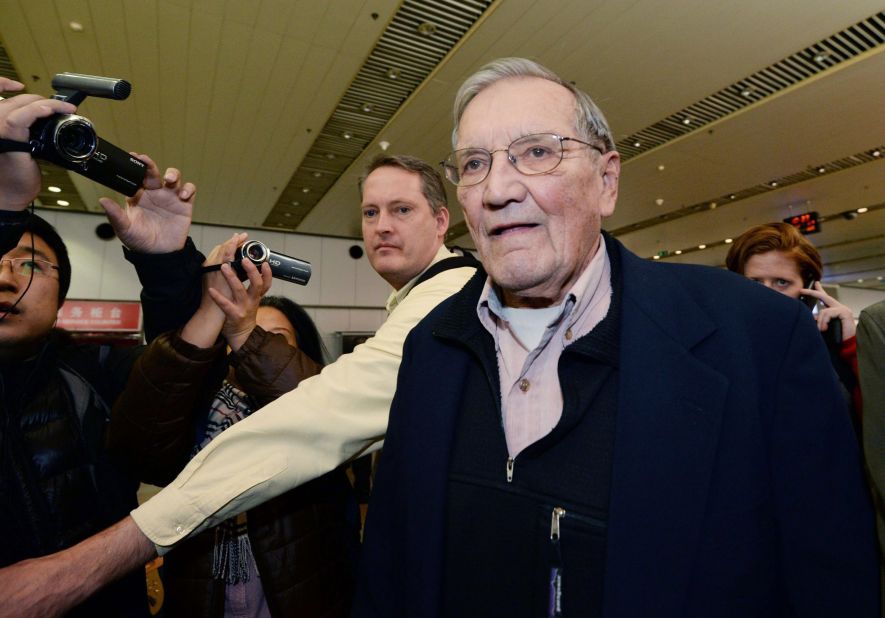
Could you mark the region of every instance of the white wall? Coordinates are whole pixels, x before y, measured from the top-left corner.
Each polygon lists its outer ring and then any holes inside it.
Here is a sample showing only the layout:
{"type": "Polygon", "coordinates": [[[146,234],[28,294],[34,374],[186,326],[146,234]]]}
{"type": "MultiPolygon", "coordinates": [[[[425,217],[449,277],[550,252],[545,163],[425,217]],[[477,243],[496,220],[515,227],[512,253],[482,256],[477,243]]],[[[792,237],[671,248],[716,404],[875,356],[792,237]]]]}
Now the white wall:
{"type": "Polygon", "coordinates": [[[850,307],[852,310],[855,320],[859,318],[861,310],[877,302],[885,301],[885,290],[880,290],[859,288],[840,286],[837,298],[840,302],[850,307]]]}
{"type": "MultiPolygon", "coordinates": [[[[259,240],[275,251],[310,262],[312,266],[312,277],[306,287],[275,279],[270,294],[288,297],[305,307],[328,343],[334,341],[329,335],[336,331],[375,331],[387,317],[383,307],[392,288],[372,270],[365,255],[355,261],[347,252],[352,245],[363,247],[362,241],[259,230],[247,230],[250,239],[259,240]]],[[[95,233],[95,226],[106,221],[105,216],[39,209],[39,214],[55,226],[67,245],[72,265],[72,280],[68,298],[98,300],[139,300],[140,287],[134,269],[123,257],[121,243],[115,238],[108,241],[99,239],[95,233]]],[[[190,234],[196,245],[204,254],[239,230],[233,228],[193,224],[190,234]]]]}

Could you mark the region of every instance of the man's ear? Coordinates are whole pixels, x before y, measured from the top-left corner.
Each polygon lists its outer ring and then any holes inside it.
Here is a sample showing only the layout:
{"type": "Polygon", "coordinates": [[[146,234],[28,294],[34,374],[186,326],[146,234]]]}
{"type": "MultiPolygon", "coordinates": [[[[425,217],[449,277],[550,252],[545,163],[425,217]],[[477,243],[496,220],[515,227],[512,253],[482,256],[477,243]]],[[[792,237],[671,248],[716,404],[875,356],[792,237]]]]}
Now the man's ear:
{"type": "Polygon", "coordinates": [[[445,207],[440,207],[434,214],[437,225],[437,231],[441,237],[445,237],[449,224],[449,210],[445,207]]]}
{"type": "Polygon", "coordinates": [[[616,151],[610,151],[602,156],[601,166],[602,182],[602,192],[600,196],[600,215],[603,217],[611,216],[614,212],[619,190],[620,162],[620,154],[616,151]]]}

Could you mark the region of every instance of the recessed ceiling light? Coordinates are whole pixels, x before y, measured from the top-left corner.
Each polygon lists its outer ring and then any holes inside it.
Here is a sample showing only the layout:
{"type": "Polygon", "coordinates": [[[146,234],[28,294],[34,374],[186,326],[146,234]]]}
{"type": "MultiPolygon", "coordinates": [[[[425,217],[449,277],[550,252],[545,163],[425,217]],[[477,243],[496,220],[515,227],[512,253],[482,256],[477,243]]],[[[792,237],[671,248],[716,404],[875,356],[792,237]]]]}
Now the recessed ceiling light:
{"type": "Polygon", "coordinates": [[[386,75],[389,79],[394,80],[398,79],[401,74],[401,69],[394,67],[390,67],[386,73],[386,75]]]}
{"type": "Polygon", "coordinates": [[[682,254],[682,250],[676,250],[674,253],[677,255],[681,255],[682,254]]]}
{"type": "Polygon", "coordinates": [[[332,160],[336,158],[336,154],[330,152],[325,155],[327,159],[332,160]]]}
{"type": "Polygon", "coordinates": [[[741,90],[741,95],[745,97],[749,97],[754,93],[755,89],[755,87],[751,85],[747,86],[741,90]]]}
{"type": "Polygon", "coordinates": [[[293,201],[292,200],[291,205],[296,207],[301,205],[299,201],[293,201]]]}
{"type": "Polygon", "coordinates": [[[348,140],[352,138],[352,133],[349,132],[349,131],[345,131],[342,133],[342,137],[346,140],[348,140]]]}
{"type": "Polygon", "coordinates": [[[665,165],[663,164],[659,164],[657,167],[658,171],[664,171],[665,169],[665,165]]]}
{"type": "Polygon", "coordinates": [[[302,189],[302,193],[306,194],[310,192],[310,188],[308,187],[303,187],[302,189]]]}
{"type": "Polygon", "coordinates": [[[81,32],[85,29],[84,28],[81,22],[75,21],[70,21],[69,24],[70,29],[75,32],[81,32]]]}
{"type": "Polygon", "coordinates": [[[881,151],[878,149],[874,150],[871,154],[873,157],[881,157],[881,151]]]}
{"type": "Polygon", "coordinates": [[[856,212],[860,214],[862,214],[868,212],[869,209],[866,207],[860,207],[862,208],[858,208],[856,212]]]}
{"type": "Polygon", "coordinates": [[[776,187],[778,186],[778,182],[776,181],[772,181],[768,184],[772,187],[776,187]]]}
{"type": "Polygon", "coordinates": [[[734,194],[730,194],[729,197],[729,199],[733,200],[736,199],[736,195],[734,194]]]}
{"type": "Polygon", "coordinates": [[[686,125],[690,125],[692,122],[692,121],[691,117],[687,116],[683,118],[682,123],[682,124],[686,125]]]}
{"type": "Polygon", "coordinates": [[[857,279],[857,283],[863,283],[864,281],[864,279],[860,278],[862,279],[857,279]]]}
{"type": "Polygon", "coordinates": [[[282,222],[280,222],[276,224],[278,225],[276,226],[281,227],[286,227],[286,224],[282,222]]]}
{"type": "Polygon", "coordinates": [[[822,174],[826,172],[826,168],[824,167],[819,167],[817,171],[818,171],[818,173],[822,174]]]}
{"type": "Polygon", "coordinates": [[[877,276],[877,280],[881,281],[883,280],[883,276],[877,276]]]}
{"type": "Polygon", "coordinates": [[[292,216],[291,213],[287,212],[286,212],[282,214],[284,215],[283,216],[288,218],[292,216]]]}
{"type": "Polygon", "coordinates": [[[823,50],[816,53],[813,58],[814,61],[819,64],[823,64],[827,62],[831,55],[831,51],[823,50]]]}
{"type": "Polygon", "coordinates": [[[733,239],[731,238],[727,238],[724,240],[725,244],[731,244],[733,241],[733,239]]]}
{"type": "Polygon", "coordinates": [[[656,254],[656,255],[653,256],[654,261],[655,260],[659,260],[661,256],[656,254]]]}
{"type": "Polygon", "coordinates": [[[364,102],[361,107],[361,110],[365,113],[371,113],[373,109],[373,108],[372,104],[368,102],[364,102]]]}
{"type": "Polygon", "coordinates": [[[664,204],[664,199],[662,198],[658,198],[655,200],[655,204],[659,206],[664,204]]]}
{"type": "MultiPolygon", "coordinates": [[[[633,146],[637,148],[641,146],[641,142],[637,141],[634,141],[633,144],[633,146]]],[[[874,156],[876,156],[875,154],[874,156]]]]}
{"type": "Polygon", "coordinates": [[[714,209],[718,206],[717,202],[713,201],[715,202],[710,202],[709,207],[710,209],[714,209]]]}
{"type": "Polygon", "coordinates": [[[48,191],[55,193],[59,193],[62,191],[61,188],[60,188],[56,186],[49,186],[47,187],[48,191]]]}
{"type": "Polygon", "coordinates": [[[698,244],[698,249],[701,250],[705,249],[707,247],[706,244],[700,244],[699,246],[698,244]]]}
{"type": "Polygon", "coordinates": [[[70,202],[65,200],[57,200],[57,205],[62,206],[69,206],[70,204],[70,202]]]}
{"type": "Polygon", "coordinates": [[[313,173],[313,177],[318,178],[322,177],[322,173],[319,171],[314,171],[313,173]]]}
{"type": "Polygon", "coordinates": [[[428,22],[423,22],[417,27],[417,31],[420,35],[428,37],[432,36],[436,31],[436,27],[434,23],[428,22]]]}

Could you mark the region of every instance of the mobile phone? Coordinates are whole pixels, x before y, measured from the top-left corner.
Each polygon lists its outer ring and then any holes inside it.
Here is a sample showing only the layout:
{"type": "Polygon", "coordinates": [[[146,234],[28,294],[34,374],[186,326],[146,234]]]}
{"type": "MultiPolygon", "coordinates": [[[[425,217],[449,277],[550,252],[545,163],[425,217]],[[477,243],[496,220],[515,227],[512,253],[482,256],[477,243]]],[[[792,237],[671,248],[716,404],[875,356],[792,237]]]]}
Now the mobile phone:
{"type": "MultiPolygon", "coordinates": [[[[818,299],[813,296],[807,295],[800,295],[799,300],[807,306],[808,308],[813,310],[818,303],[818,299]]],[[[804,289],[814,289],[813,285],[817,282],[813,279],[810,279],[804,283],[804,289]]]]}

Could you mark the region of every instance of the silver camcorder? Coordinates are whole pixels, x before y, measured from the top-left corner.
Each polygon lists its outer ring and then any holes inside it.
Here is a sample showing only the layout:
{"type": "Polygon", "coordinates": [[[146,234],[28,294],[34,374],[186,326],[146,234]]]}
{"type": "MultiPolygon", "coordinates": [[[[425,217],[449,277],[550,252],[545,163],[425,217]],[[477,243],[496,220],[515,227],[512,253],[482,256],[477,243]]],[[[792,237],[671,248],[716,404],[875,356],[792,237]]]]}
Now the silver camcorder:
{"type": "Polygon", "coordinates": [[[242,260],[248,260],[260,268],[261,264],[266,262],[270,265],[272,277],[292,282],[301,285],[306,285],[311,277],[312,271],[310,263],[302,260],[272,251],[263,243],[252,239],[237,248],[236,256],[232,265],[240,278],[245,280],[246,274],[242,266],[242,260]]]}

